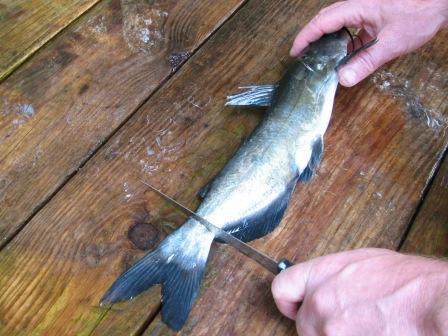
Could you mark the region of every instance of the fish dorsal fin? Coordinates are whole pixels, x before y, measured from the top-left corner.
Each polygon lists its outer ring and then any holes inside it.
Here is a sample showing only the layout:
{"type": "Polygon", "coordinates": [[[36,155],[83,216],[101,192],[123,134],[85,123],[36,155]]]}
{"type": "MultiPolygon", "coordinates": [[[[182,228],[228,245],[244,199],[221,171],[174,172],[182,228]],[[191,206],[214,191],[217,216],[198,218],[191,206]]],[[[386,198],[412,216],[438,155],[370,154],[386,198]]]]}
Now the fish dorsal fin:
{"type": "Polygon", "coordinates": [[[307,166],[305,168],[302,172],[299,177],[299,181],[303,182],[307,182],[311,180],[314,175],[315,171],[321,160],[323,152],[324,146],[323,141],[323,137],[319,136],[313,143],[311,156],[307,166]]]}
{"type": "Polygon", "coordinates": [[[242,87],[238,88],[244,90],[244,91],[227,97],[226,106],[253,106],[266,107],[270,106],[273,100],[278,84],[270,84],[266,85],[254,85],[242,87]]]}

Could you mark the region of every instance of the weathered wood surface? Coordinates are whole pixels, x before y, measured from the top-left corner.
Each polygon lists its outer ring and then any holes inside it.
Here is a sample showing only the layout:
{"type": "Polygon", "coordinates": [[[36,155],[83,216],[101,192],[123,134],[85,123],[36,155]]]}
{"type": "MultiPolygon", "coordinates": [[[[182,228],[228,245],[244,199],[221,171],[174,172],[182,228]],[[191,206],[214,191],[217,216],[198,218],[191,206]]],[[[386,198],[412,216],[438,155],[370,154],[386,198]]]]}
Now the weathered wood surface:
{"type": "Polygon", "coordinates": [[[438,257],[448,257],[448,155],[444,160],[419,211],[400,251],[438,257]]]}
{"type": "MultiPolygon", "coordinates": [[[[281,227],[269,236],[254,243],[256,247],[278,258],[286,256],[296,261],[345,249],[369,246],[396,249],[435,167],[439,165],[440,156],[447,144],[446,128],[448,114],[446,108],[447,87],[445,77],[447,48],[442,44],[447,35],[446,30],[422,50],[396,61],[356,88],[339,90],[333,117],[326,139],[326,153],[316,179],[311,184],[299,186],[281,227]]],[[[212,259],[201,295],[182,334],[190,335],[295,334],[294,325],[277,314],[269,292],[271,276],[231,249],[220,246],[212,259]]],[[[226,58],[235,68],[240,62],[246,65],[237,76],[245,83],[269,82],[271,78],[266,72],[278,65],[278,60],[262,53],[274,50],[281,54],[286,52],[289,45],[279,38],[294,31],[293,26],[271,31],[267,27],[276,26],[270,19],[270,5],[257,3],[261,9],[250,20],[264,23],[262,29],[249,32],[238,26],[235,33],[225,37],[236,45],[252,39],[254,34],[272,42],[265,48],[247,48],[242,60],[238,53],[226,58]]],[[[302,22],[298,8],[275,4],[278,16],[287,7],[291,16],[271,19],[283,22],[302,22]]],[[[166,335],[170,332],[157,317],[146,331],[144,335],[166,335]]],[[[174,194],[177,183],[171,181],[159,184],[174,194]]],[[[238,15],[250,17],[254,8],[247,6],[238,15]]],[[[227,87],[211,95],[225,95],[227,87]]],[[[216,115],[227,113],[225,109],[217,109],[216,115]]],[[[220,46],[219,35],[212,42],[220,46]]],[[[194,196],[191,192],[186,202],[194,196]]],[[[225,63],[219,65],[228,68],[225,63]]]]}
{"type": "Polygon", "coordinates": [[[61,0],[53,1],[39,0],[35,1],[21,0],[2,0],[0,3],[0,81],[1,81],[28,58],[43,45],[68,25],[99,1],[100,0],[61,0]]]}
{"type": "MultiPolygon", "coordinates": [[[[147,251],[155,247],[164,236],[183,221],[182,216],[145,189],[136,177],[144,178],[190,207],[198,205],[195,192],[218,171],[261,118],[262,113],[224,107],[225,96],[240,85],[273,82],[284,70],[287,52],[299,22],[307,21],[323,4],[314,1],[250,1],[228,22],[159,90],[122,127],[55,196],[0,253],[0,332],[7,334],[107,334],[140,333],[149,322],[145,335],[170,333],[157,317],[151,322],[159,307],[159,288],[154,288],[133,301],[115,305],[109,310],[97,306],[100,297],[117,276],[147,251]]],[[[446,71],[447,35],[445,31],[423,50],[395,62],[384,71],[355,88],[339,90],[333,117],[326,139],[326,153],[317,177],[310,183],[298,187],[284,220],[276,232],[252,244],[270,255],[299,261],[317,255],[354,247],[366,246],[397,247],[446,144],[446,84],[443,75],[446,71]],[[427,126],[426,115],[434,126],[427,126]]],[[[228,247],[222,245],[214,248],[200,297],[182,334],[200,335],[295,334],[294,325],[282,318],[275,308],[269,293],[272,276],[228,247]]]]}
{"type": "Polygon", "coordinates": [[[0,87],[0,242],[9,240],[23,225],[34,212],[77,170],[123,121],[131,115],[153,91],[195,51],[212,32],[242,4],[244,0],[218,2],[211,0],[192,1],[194,0],[149,2],[142,0],[112,0],[102,2],[51,42],[25,65],[9,77],[0,87]]]}

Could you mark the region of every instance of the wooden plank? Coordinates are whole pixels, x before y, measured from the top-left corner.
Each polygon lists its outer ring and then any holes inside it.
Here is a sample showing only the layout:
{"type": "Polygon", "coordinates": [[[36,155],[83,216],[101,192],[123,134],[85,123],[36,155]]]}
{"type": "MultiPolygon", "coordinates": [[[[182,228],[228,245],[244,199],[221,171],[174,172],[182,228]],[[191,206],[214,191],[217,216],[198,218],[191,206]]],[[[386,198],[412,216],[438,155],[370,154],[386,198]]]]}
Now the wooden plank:
{"type": "Polygon", "coordinates": [[[114,0],[103,2],[61,34],[29,62],[7,79],[0,87],[0,242],[9,240],[24,224],[27,220],[92,154],[126,118],[198,48],[203,42],[245,0],[235,0],[217,3],[212,0],[195,1],[191,0],[158,2],[114,0]]]}
{"type": "Polygon", "coordinates": [[[422,205],[400,250],[406,252],[438,257],[448,257],[448,157],[446,156],[435,178],[427,195],[424,200],[422,205]]]}
{"type": "Polygon", "coordinates": [[[36,51],[77,18],[98,2],[100,0],[83,0],[69,1],[65,0],[51,1],[39,0],[35,1],[17,0],[1,0],[0,6],[0,82],[18,67],[36,51]]]}
{"type": "MultiPolygon", "coordinates": [[[[153,288],[133,301],[114,306],[108,313],[96,305],[103,293],[119,274],[147,251],[153,248],[172,228],[183,222],[182,217],[141,185],[136,176],[143,177],[191,208],[199,204],[195,194],[224,164],[261,118],[261,113],[224,107],[225,96],[240,85],[271,82],[279,78],[285,67],[285,59],[298,22],[305,22],[323,4],[309,1],[265,1],[249,2],[216,34],[160,89],[144,105],[52,200],[43,208],[0,254],[0,319],[4,332],[74,333],[110,331],[104,324],[106,320],[125,322],[120,312],[132,312],[132,324],[120,327],[133,333],[150,320],[158,308],[159,288],[153,288]]],[[[288,257],[295,261],[346,248],[368,246],[396,248],[430,175],[447,143],[443,127],[428,127],[423,115],[443,113],[440,123],[444,122],[446,91],[439,80],[446,71],[446,31],[423,50],[392,64],[385,73],[354,88],[339,90],[333,118],[326,140],[326,154],[315,181],[298,188],[284,221],[274,233],[254,243],[256,247],[275,257],[288,257]],[[420,113],[408,114],[406,105],[414,106],[415,99],[420,102],[420,113]],[[420,86],[423,77],[426,86],[420,86]]],[[[214,248],[201,295],[182,334],[295,334],[294,326],[277,313],[269,293],[271,276],[250,261],[225,246],[214,248]]],[[[167,330],[163,325],[151,324],[147,331],[164,335],[167,330]]]]}

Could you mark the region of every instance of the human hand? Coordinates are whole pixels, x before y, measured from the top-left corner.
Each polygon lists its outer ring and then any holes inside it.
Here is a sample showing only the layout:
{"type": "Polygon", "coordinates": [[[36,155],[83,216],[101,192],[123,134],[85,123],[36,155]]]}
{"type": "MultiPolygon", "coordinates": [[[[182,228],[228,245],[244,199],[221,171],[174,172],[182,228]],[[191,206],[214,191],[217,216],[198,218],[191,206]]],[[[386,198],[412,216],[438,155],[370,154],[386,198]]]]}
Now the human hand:
{"type": "Polygon", "coordinates": [[[296,321],[297,332],[301,335],[423,335],[446,335],[448,328],[448,263],[439,260],[403,254],[383,249],[372,248],[343,252],[321,257],[290,267],[276,276],[272,284],[272,293],[277,306],[284,315],[296,321]]]}
{"type": "Polygon", "coordinates": [[[345,27],[360,28],[359,36],[362,42],[365,43],[377,38],[378,42],[374,45],[362,51],[351,59],[347,64],[339,69],[339,82],[345,86],[353,86],[371,74],[383,64],[399,56],[410,52],[418,48],[430,40],[442,27],[448,23],[448,0],[442,0],[348,0],[335,3],[321,10],[297,35],[290,52],[291,56],[297,57],[308,44],[320,38],[323,34],[333,32],[345,27]]]}

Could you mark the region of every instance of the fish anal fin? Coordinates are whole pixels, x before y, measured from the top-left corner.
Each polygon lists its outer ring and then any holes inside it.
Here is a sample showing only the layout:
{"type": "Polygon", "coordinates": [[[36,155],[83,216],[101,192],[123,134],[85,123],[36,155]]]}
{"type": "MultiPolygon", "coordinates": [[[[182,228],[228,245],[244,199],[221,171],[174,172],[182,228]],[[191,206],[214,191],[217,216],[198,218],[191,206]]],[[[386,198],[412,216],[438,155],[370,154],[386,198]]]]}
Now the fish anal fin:
{"type": "Polygon", "coordinates": [[[300,175],[299,180],[301,182],[309,182],[312,178],[314,176],[314,172],[311,170],[309,166],[307,166],[300,175]]]}
{"type": "Polygon", "coordinates": [[[271,105],[274,98],[275,94],[278,84],[266,85],[255,85],[240,87],[243,91],[239,93],[232,95],[228,96],[227,99],[226,106],[238,106],[267,107],[271,105]]]}
{"type": "Polygon", "coordinates": [[[303,182],[307,182],[311,180],[315,173],[315,171],[321,160],[324,148],[323,140],[322,136],[319,136],[314,142],[313,144],[311,156],[307,166],[305,168],[302,172],[299,177],[299,181],[303,182]]]}
{"type": "Polygon", "coordinates": [[[197,191],[197,196],[202,199],[204,199],[210,190],[213,182],[213,180],[212,180],[199,189],[198,193],[197,191]]]}
{"type": "Polygon", "coordinates": [[[214,182],[218,177],[219,176],[219,172],[218,174],[212,177],[206,184],[201,187],[197,193],[197,196],[201,199],[203,200],[211,189],[214,182]]]}
{"type": "MultiPolygon", "coordinates": [[[[262,237],[273,231],[278,226],[282,219],[295,187],[297,179],[290,182],[284,192],[273,202],[266,208],[240,221],[227,226],[225,230],[242,241],[248,242],[262,237]]],[[[218,239],[215,240],[222,243],[222,241],[218,239]]]]}

